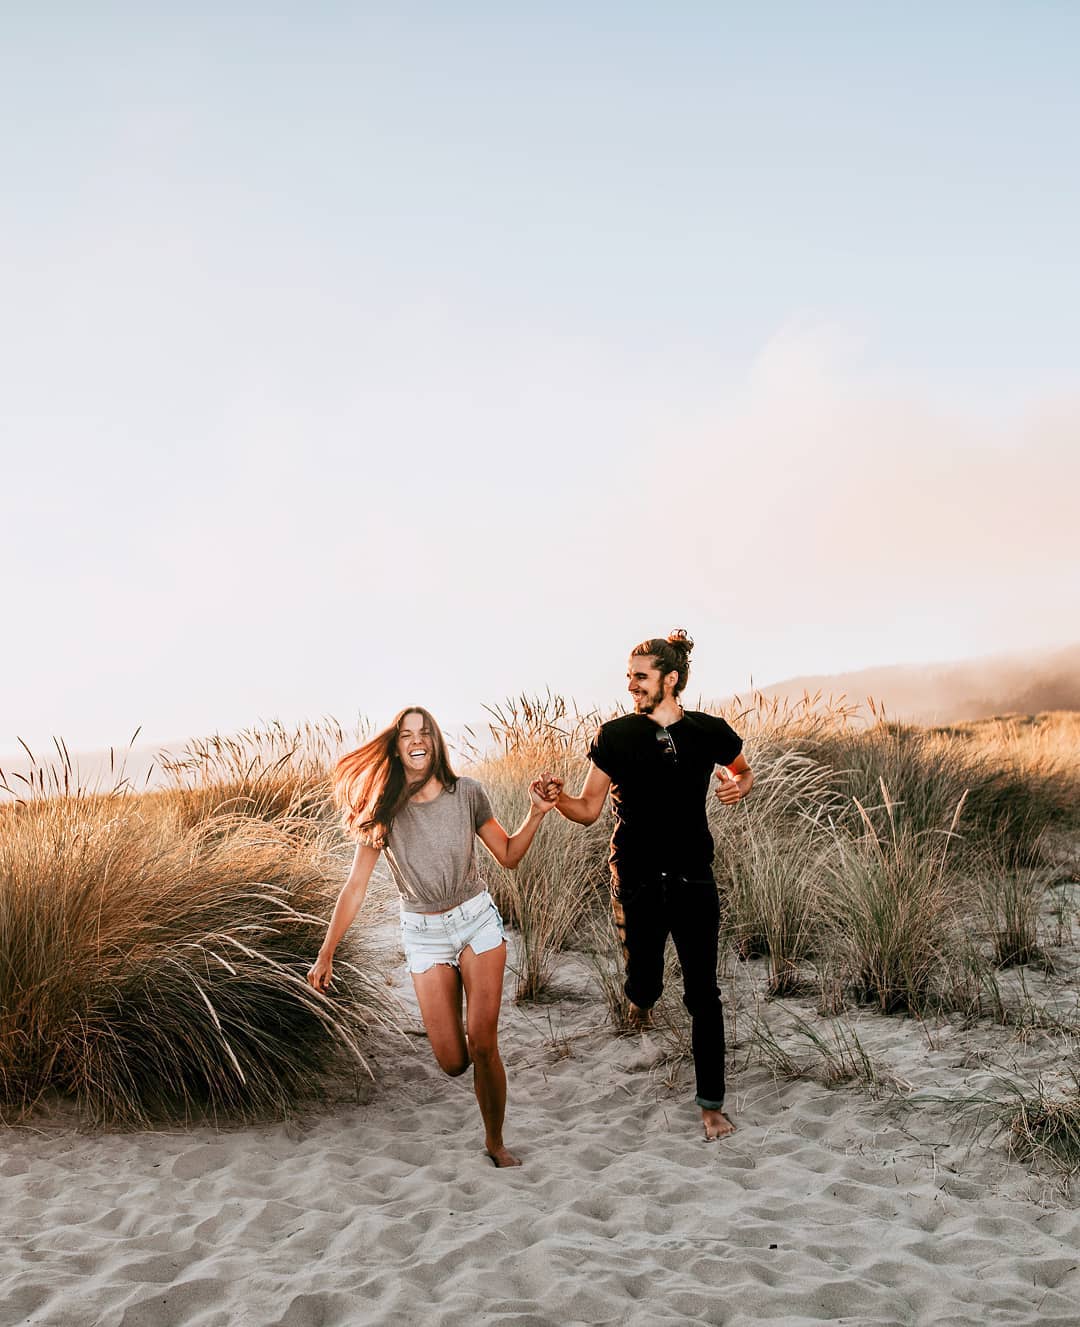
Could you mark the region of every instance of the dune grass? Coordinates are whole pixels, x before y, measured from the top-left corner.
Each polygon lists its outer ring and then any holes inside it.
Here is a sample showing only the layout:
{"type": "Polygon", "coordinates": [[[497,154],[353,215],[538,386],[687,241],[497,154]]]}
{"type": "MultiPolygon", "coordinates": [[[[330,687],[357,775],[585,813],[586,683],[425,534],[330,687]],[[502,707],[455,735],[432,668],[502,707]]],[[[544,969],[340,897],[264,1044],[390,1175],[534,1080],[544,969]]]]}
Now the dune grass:
{"type": "Polygon", "coordinates": [[[807,980],[802,966],[821,950],[823,913],[825,898],[820,849],[810,832],[749,833],[743,853],[731,860],[725,930],[741,958],[766,957],[769,965],[768,994],[779,997],[796,994],[805,988],[807,980]]]}
{"type": "Polygon", "coordinates": [[[1044,867],[1010,869],[1007,862],[986,858],[974,880],[984,927],[995,965],[1002,968],[1049,961],[1039,938],[1038,922],[1042,903],[1049,888],[1052,874],[1044,867]]]}
{"type": "Polygon", "coordinates": [[[785,1024],[778,1028],[773,1021],[760,1015],[755,1018],[750,1033],[750,1045],[757,1056],[777,1077],[792,1079],[810,1077],[830,1087],[860,1082],[872,1095],[880,1095],[889,1090],[898,1091],[908,1086],[880,1066],[865,1048],[854,1025],[839,1018],[812,1020],[787,1007],[785,1024]]]}
{"type": "Polygon", "coordinates": [[[0,1102],[7,1114],[24,1115],[48,1092],[74,1100],[83,1119],[101,1124],[138,1125],[158,1118],[279,1116],[319,1089],[321,1075],[344,1060],[369,1073],[367,1053],[376,1032],[392,1027],[395,1015],[380,972],[381,962],[358,927],[335,969],[339,977],[332,998],[314,993],[303,977],[324,935],[327,916],[346,866],[339,837],[314,823],[307,830],[217,809],[191,828],[184,825],[190,808],[168,793],[142,797],[77,793],[63,797],[33,798],[0,807],[0,1102]]]}
{"type": "MultiPolygon", "coordinates": [[[[513,871],[505,870],[486,855],[483,870],[495,901],[507,922],[518,929],[516,999],[536,999],[549,988],[559,952],[570,945],[581,945],[587,918],[607,902],[608,884],[606,864],[610,822],[606,815],[591,827],[575,826],[553,811],[546,816],[524,861],[513,871]]],[[[487,748],[473,747],[471,771],[485,785],[499,820],[511,833],[529,811],[529,783],[546,770],[563,779],[567,789],[576,792],[585,776],[584,748],[599,718],[572,710],[562,697],[519,697],[490,710],[487,748]]]]}
{"type": "Polygon", "coordinates": [[[336,820],[329,774],[339,755],[360,745],[370,733],[363,721],[348,730],[330,717],[289,729],[277,722],[231,735],[218,734],[190,742],[179,753],[160,752],[156,761],[165,778],[164,790],[147,795],[172,806],[182,825],[189,828],[215,816],[241,815],[281,824],[293,824],[304,833],[311,820],[328,825],[336,820]]]}
{"type": "Polygon", "coordinates": [[[971,1095],[947,1100],[950,1111],[957,1120],[971,1125],[976,1134],[1005,1138],[1012,1153],[1020,1159],[1060,1174],[1067,1185],[1080,1173],[1080,1066],[1076,1061],[1074,1047],[1071,1059],[1052,1082],[1044,1076],[1030,1077],[1008,1070],[999,1071],[985,1090],[971,1095]]]}
{"type": "MultiPolygon", "coordinates": [[[[714,867],[725,908],[725,935],[743,957],[768,956],[771,993],[780,997],[819,983],[823,1006],[839,1008],[845,993],[893,1012],[924,1009],[964,986],[957,939],[976,928],[986,933],[990,911],[997,908],[995,962],[1022,961],[1031,950],[1030,912],[1036,901],[1042,835],[1052,824],[1069,824],[1072,791],[1080,788],[1080,761],[1069,743],[1075,729],[1068,715],[1032,728],[1006,724],[956,732],[903,727],[838,700],[785,704],[758,696],[727,708],[726,716],[744,735],[757,780],[751,800],[732,810],[710,798],[707,812],[716,847],[714,867]],[[994,897],[983,880],[986,861],[1000,861],[1001,888],[994,897]]],[[[594,943],[606,920],[590,920],[595,908],[605,909],[610,814],[587,829],[549,817],[517,875],[491,867],[492,888],[505,917],[521,930],[520,998],[542,993],[560,947],[594,943]]],[[[527,781],[549,767],[575,791],[585,776],[587,743],[602,715],[580,713],[561,697],[519,698],[491,711],[487,743],[474,749],[473,771],[490,789],[499,816],[509,825],[525,813],[527,781]]]]}
{"type": "MultiPolygon", "coordinates": [[[[1039,865],[1045,830],[1076,817],[1080,785],[1075,749],[1069,755],[1066,742],[1052,741],[1053,723],[1043,730],[1042,749],[1007,726],[985,727],[977,736],[881,721],[861,729],[850,723],[796,737],[798,748],[835,772],[836,786],[867,809],[878,803],[878,790],[883,783],[890,789],[890,815],[917,834],[934,831],[949,820],[963,798],[957,852],[974,860],[989,848],[1005,856],[1010,867],[1039,865]]],[[[874,811],[877,830],[884,831],[883,806],[874,811]]],[[[855,828],[855,817],[849,813],[848,823],[855,828]]]]}
{"type": "MultiPolygon", "coordinates": [[[[62,743],[55,766],[38,765],[0,808],[0,1106],[17,1114],[51,1091],[73,1098],[88,1120],[129,1124],[178,1115],[253,1116],[285,1112],[343,1057],[362,1069],[378,1031],[394,1023],[380,958],[360,923],[339,951],[334,995],[318,996],[303,982],[349,862],[329,799],[327,772],[337,753],[362,739],[328,720],[289,731],[279,726],[204,740],[160,759],[167,786],[138,795],[123,778],[121,764],[96,792],[76,787],[62,743]]],[[[725,942],[736,955],[767,958],[766,994],[778,999],[816,989],[821,1010],[836,1014],[851,999],[888,1014],[958,1007],[970,1017],[1010,1015],[996,975],[1001,966],[1048,961],[1037,914],[1052,876],[1041,860],[1045,833],[1080,828],[1080,725],[1067,714],[927,731],[896,725],[814,697],[790,707],[758,698],[727,710],[757,775],[753,796],[733,810],[709,801],[725,942]]],[[[487,859],[482,868],[501,911],[519,934],[516,996],[539,999],[556,981],[559,951],[571,946],[589,953],[614,1031],[627,1028],[621,957],[611,919],[607,864],[610,812],[586,829],[549,814],[518,872],[503,872],[487,859]]],[[[468,769],[485,783],[502,823],[512,830],[526,813],[528,781],[549,768],[575,793],[586,774],[586,745],[601,717],[549,696],[517,699],[491,710],[487,734],[467,751],[468,769]]],[[[677,973],[662,1019],[677,1063],[688,1038],[677,973]]],[[[1071,921],[1060,921],[1058,942],[1071,936],[1071,921]]]]}
{"type": "Polygon", "coordinates": [[[950,822],[935,832],[914,829],[907,818],[901,823],[887,787],[881,785],[881,803],[887,818],[887,831],[879,832],[869,812],[859,804],[865,831],[859,836],[835,835],[836,852],[827,865],[832,884],[827,899],[831,945],[857,999],[874,1005],[883,1013],[923,1013],[936,1001],[939,974],[955,950],[960,881],[949,853],[964,802],[958,802],[950,822]]]}

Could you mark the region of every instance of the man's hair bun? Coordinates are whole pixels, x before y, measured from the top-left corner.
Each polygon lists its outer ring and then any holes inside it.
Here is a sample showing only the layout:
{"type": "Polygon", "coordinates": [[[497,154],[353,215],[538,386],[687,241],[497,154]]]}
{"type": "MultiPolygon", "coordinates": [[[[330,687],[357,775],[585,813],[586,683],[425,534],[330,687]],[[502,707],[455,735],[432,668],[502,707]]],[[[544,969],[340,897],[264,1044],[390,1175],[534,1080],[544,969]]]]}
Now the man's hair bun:
{"type": "Polygon", "coordinates": [[[671,631],[667,638],[668,643],[674,647],[683,649],[688,656],[694,645],[694,641],[683,628],[678,628],[671,631]]]}

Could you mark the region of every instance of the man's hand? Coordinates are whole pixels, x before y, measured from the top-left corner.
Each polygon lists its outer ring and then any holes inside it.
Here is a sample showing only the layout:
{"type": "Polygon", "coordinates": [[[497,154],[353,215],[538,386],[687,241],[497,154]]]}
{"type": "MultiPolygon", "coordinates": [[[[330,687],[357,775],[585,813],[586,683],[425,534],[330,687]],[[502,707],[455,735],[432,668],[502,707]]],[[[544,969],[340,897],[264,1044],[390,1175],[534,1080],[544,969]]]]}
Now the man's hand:
{"type": "Polygon", "coordinates": [[[561,781],[543,775],[529,785],[530,800],[534,808],[545,814],[554,808],[562,789],[561,781]]]}
{"type": "Polygon", "coordinates": [[[741,800],[743,794],[738,777],[726,766],[721,766],[716,773],[717,783],[716,796],[723,804],[733,806],[741,800]]]}

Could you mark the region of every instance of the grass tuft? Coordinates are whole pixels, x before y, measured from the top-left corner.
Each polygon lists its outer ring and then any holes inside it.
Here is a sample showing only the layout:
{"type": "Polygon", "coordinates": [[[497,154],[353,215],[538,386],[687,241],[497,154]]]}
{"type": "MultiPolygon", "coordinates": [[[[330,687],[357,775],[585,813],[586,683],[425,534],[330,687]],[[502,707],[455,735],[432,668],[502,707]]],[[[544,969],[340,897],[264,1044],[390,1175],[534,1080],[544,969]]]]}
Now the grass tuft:
{"type": "Polygon", "coordinates": [[[1080,1173],[1080,1072],[1074,1063],[1065,1070],[1066,1086],[1049,1084],[1043,1077],[1033,1079],[1014,1073],[1002,1073],[983,1092],[949,1102],[955,1116],[972,1122],[977,1133],[991,1132],[994,1136],[1006,1138],[1011,1150],[1019,1159],[1049,1166],[1069,1180],[1080,1173]]]}
{"type": "Polygon", "coordinates": [[[934,832],[917,831],[897,816],[888,788],[882,783],[881,795],[888,831],[879,832],[870,813],[858,803],[865,833],[856,839],[839,830],[835,839],[836,853],[829,865],[831,880],[829,924],[846,978],[858,999],[876,1006],[883,1013],[924,1013],[940,992],[940,971],[954,953],[957,926],[958,878],[948,853],[964,803],[961,797],[947,829],[934,832]]]}
{"type": "Polygon", "coordinates": [[[909,1085],[880,1068],[862,1044],[854,1027],[835,1017],[815,1024],[786,1008],[787,1027],[782,1030],[796,1043],[781,1041],[772,1022],[759,1016],[752,1025],[750,1040],[760,1059],[779,1077],[794,1079],[809,1076],[831,1087],[859,1081],[875,1096],[887,1091],[907,1090],[909,1085]]]}
{"type": "Polygon", "coordinates": [[[247,1118],[282,1115],[298,1098],[314,1093],[319,1076],[344,1058],[370,1074],[367,1051],[377,1031],[393,1026],[394,1009],[380,974],[380,960],[359,930],[342,956],[333,998],[318,995],[303,979],[325,932],[326,918],[346,866],[339,840],[314,829],[301,838],[294,830],[242,816],[219,816],[185,831],[162,803],[136,797],[81,797],[38,800],[0,808],[0,1102],[24,1114],[48,1091],[74,1099],[84,1119],[100,1124],[139,1125],[164,1117],[209,1115],[247,1118]]]}

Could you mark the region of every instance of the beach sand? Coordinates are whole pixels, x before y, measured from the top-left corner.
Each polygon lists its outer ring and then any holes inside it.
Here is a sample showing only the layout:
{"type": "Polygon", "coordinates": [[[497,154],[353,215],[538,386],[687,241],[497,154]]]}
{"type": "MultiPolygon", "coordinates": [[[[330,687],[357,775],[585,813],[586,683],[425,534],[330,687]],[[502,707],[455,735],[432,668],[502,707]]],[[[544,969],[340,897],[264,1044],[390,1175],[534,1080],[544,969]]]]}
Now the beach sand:
{"type": "Polygon", "coordinates": [[[572,953],[560,959],[558,999],[522,1007],[506,999],[500,1034],[512,1092],[505,1139],[525,1162],[521,1170],[497,1171],[485,1156],[470,1075],[450,1081],[438,1073],[422,1035],[404,967],[393,979],[415,1022],[413,1035],[378,1054],[378,1082],[284,1125],[121,1134],[79,1132],[63,1114],[4,1131],[0,1323],[125,1327],[328,1327],[332,1324],[738,1324],[1076,1324],[1080,1319],[1080,1207],[1056,1181],[1009,1157],[1003,1143],[970,1145],[939,1105],[911,1095],[973,1090],[990,1079],[990,1061],[1004,1054],[1034,1070],[1054,1064],[1054,1040],[860,1015],[858,1035],[878,1063],[910,1086],[876,1098],[857,1086],[829,1088],[809,1079],[779,1080],[742,1048],[754,1008],[752,965],[736,964],[724,986],[734,1050],[728,1104],[739,1131],[722,1143],[705,1142],[685,1065],[674,1083],[637,1039],[611,1037],[585,961],[572,953]]]}

